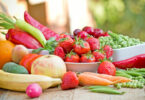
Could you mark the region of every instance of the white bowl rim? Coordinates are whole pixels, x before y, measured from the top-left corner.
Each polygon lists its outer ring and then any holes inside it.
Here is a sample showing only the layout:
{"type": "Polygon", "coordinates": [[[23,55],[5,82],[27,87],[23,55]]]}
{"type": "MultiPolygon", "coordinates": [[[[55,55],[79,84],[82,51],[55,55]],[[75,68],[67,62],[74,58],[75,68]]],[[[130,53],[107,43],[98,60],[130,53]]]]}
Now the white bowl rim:
{"type": "Polygon", "coordinates": [[[78,62],[80,63],[72,62],[64,62],[67,64],[99,64],[101,62],[94,62],[88,63],[84,63],[78,62]]]}
{"type": "Polygon", "coordinates": [[[115,51],[117,51],[125,49],[130,48],[141,45],[145,45],[145,41],[144,43],[131,46],[122,48],[116,49],[112,49],[115,51]]]}

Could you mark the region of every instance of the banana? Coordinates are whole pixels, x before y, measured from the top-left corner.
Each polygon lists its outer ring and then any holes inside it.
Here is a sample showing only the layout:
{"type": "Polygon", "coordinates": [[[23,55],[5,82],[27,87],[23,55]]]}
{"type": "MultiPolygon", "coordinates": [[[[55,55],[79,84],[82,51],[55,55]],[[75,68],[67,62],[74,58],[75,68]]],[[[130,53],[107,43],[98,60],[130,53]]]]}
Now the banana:
{"type": "Polygon", "coordinates": [[[16,74],[5,72],[1,70],[0,71],[0,88],[7,89],[15,91],[25,91],[28,85],[32,84],[33,83],[37,83],[41,86],[43,90],[53,86],[59,85],[61,83],[61,79],[59,78],[53,78],[46,76],[39,75],[23,74],[16,74]]]}

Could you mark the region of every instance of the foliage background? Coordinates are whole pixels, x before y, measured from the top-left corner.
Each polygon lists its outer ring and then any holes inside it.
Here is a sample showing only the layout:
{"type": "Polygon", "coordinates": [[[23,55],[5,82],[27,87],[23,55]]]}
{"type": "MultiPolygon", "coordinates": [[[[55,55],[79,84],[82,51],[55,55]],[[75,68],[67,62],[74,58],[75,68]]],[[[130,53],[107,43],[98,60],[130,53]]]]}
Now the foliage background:
{"type": "Polygon", "coordinates": [[[89,8],[92,13],[93,16],[96,22],[96,27],[100,28],[106,31],[109,30],[113,31],[114,32],[124,34],[129,36],[138,38],[144,41],[145,41],[145,0],[88,0],[89,2],[89,8]]]}

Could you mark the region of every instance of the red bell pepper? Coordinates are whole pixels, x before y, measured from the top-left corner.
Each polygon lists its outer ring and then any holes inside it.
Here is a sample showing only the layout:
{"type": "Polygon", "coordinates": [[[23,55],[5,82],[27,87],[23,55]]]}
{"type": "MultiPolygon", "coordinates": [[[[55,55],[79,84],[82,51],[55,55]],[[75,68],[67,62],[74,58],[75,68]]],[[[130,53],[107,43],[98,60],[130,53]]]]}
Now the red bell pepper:
{"type": "Polygon", "coordinates": [[[42,47],[42,45],[34,38],[26,32],[16,29],[9,29],[8,33],[6,35],[6,39],[11,41],[12,42],[16,44],[21,44],[27,47],[28,48],[32,49],[36,49],[42,47]]]}
{"type": "Polygon", "coordinates": [[[113,62],[113,64],[117,67],[122,69],[131,68],[145,68],[145,54],[140,54],[142,55],[138,55],[125,60],[113,62]]]}
{"type": "Polygon", "coordinates": [[[59,34],[56,33],[45,26],[41,24],[29,15],[28,12],[25,11],[24,13],[24,17],[25,21],[33,26],[38,29],[42,32],[46,39],[47,40],[49,40],[50,37],[53,37],[57,40],[59,40],[59,34]]]}

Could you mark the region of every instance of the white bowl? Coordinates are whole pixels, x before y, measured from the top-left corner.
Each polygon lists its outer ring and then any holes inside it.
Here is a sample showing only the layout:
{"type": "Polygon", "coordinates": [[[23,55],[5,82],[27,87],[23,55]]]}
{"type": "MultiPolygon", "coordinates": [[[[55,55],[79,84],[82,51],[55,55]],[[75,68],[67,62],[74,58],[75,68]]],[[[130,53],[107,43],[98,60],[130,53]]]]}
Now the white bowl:
{"type": "Polygon", "coordinates": [[[136,55],[145,54],[145,43],[144,43],[142,44],[141,44],[133,46],[123,48],[117,49],[113,49],[114,52],[112,58],[113,61],[119,61],[123,60],[136,56],[136,55]]]}
{"type": "Polygon", "coordinates": [[[67,71],[80,72],[97,72],[97,67],[98,69],[99,62],[89,63],[78,63],[68,62],[64,62],[66,63],[67,71]]]}

